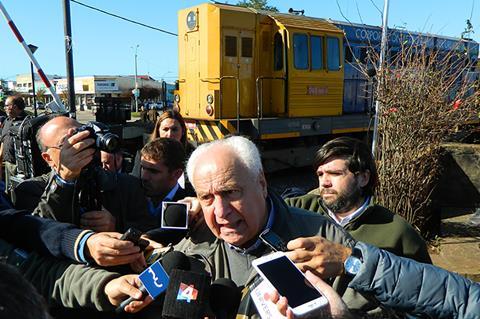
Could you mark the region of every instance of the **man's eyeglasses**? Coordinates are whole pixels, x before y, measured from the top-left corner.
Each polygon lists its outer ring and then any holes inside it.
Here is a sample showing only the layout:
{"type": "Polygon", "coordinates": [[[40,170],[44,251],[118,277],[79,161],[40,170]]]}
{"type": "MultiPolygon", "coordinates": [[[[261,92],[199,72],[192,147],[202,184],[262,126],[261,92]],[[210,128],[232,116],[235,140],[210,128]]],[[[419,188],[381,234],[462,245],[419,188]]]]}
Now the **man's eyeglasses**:
{"type": "Polygon", "coordinates": [[[46,151],[51,148],[60,150],[63,146],[65,142],[66,138],[67,140],[67,135],[63,136],[57,145],[51,146],[44,146],[45,151],[46,151]]]}

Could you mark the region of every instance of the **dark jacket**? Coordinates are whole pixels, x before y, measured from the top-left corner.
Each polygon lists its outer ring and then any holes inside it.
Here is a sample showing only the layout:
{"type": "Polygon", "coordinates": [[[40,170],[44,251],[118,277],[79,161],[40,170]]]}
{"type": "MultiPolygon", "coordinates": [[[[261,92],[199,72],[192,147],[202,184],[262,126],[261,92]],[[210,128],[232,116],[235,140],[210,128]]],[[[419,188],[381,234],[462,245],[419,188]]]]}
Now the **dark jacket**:
{"type": "MultiPolygon", "coordinates": [[[[371,203],[366,210],[360,215],[351,220],[344,228],[347,231],[357,240],[371,244],[400,256],[411,258],[420,262],[427,263],[432,263],[427,248],[426,244],[422,238],[413,228],[410,224],[400,216],[379,205],[371,203]]],[[[315,194],[307,194],[303,196],[285,199],[286,203],[290,206],[306,209],[310,211],[317,212],[334,222],[329,215],[326,208],[324,207],[320,196],[315,194]]]]}
{"type": "Polygon", "coordinates": [[[77,254],[79,241],[82,236],[89,231],[80,229],[71,224],[61,223],[54,220],[30,215],[29,211],[21,211],[11,209],[0,211],[0,238],[5,240],[16,246],[29,251],[34,251],[40,254],[53,256],[59,258],[67,258],[79,262],[77,254]]]}
{"type": "Polygon", "coordinates": [[[7,118],[4,123],[2,131],[0,137],[0,142],[3,143],[3,154],[2,154],[4,162],[8,162],[14,164],[16,163],[15,149],[14,142],[14,137],[18,132],[20,125],[27,115],[23,110],[20,115],[14,118],[7,118]]]}
{"type": "Polygon", "coordinates": [[[416,262],[410,259],[396,256],[388,252],[367,244],[359,242],[354,246],[362,252],[363,264],[359,272],[350,283],[349,287],[361,292],[371,294],[385,306],[413,314],[425,314],[432,318],[480,318],[480,285],[459,275],[431,265],[416,262]]]}
{"type": "MultiPolygon", "coordinates": [[[[127,174],[107,172],[101,169],[97,169],[98,174],[96,180],[97,184],[101,190],[100,195],[102,204],[112,215],[116,217],[116,231],[123,232],[130,227],[134,227],[144,232],[157,226],[148,216],[146,199],[139,179],[127,174]]],[[[38,216],[50,218],[63,222],[72,223],[78,225],[80,217],[80,211],[78,205],[73,205],[74,195],[76,191],[76,186],[64,185],[59,185],[51,171],[48,183],[38,205],[34,210],[33,214],[38,216]]],[[[89,186],[88,181],[85,185],[89,186]]]]}

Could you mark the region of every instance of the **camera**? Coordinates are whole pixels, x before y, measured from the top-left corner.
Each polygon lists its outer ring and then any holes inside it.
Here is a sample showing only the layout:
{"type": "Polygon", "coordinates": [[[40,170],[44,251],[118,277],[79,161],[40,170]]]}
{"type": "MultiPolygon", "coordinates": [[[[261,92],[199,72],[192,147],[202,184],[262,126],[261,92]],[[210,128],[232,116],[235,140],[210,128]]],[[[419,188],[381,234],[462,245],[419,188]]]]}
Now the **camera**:
{"type": "Polygon", "coordinates": [[[92,121],[81,126],[76,129],[75,134],[84,131],[90,131],[88,138],[93,138],[95,141],[95,147],[100,150],[110,153],[114,153],[119,149],[120,145],[120,140],[119,136],[110,132],[108,128],[105,124],[98,122],[92,121]]]}

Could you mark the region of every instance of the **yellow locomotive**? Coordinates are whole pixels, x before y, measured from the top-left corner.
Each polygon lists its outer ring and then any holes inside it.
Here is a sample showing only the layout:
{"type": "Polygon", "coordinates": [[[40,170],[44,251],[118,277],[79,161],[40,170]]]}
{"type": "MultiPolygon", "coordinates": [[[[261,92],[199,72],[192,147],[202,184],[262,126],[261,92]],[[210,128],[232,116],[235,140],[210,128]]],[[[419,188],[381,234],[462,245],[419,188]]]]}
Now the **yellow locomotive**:
{"type": "Polygon", "coordinates": [[[220,138],[229,134],[240,134],[249,136],[259,144],[267,171],[293,166],[310,165],[313,151],[323,139],[335,134],[367,131],[368,117],[367,113],[345,114],[342,107],[344,96],[344,31],[327,20],[287,14],[282,14],[223,4],[206,3],[179,11],[178,18],[179,77],[175,100],[175,105],[186,120],[190,140],[200,143],[220,138]]]}

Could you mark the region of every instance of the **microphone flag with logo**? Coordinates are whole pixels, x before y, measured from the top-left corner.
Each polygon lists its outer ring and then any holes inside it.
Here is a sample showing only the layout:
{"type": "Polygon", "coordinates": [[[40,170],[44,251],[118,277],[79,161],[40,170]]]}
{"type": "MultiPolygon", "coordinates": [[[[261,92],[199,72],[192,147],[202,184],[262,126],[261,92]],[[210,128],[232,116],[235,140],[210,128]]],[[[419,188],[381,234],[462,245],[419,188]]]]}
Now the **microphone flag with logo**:
{"type": "Polygon", "coordinates": [[[178,269],[174,269],[171,273],[163,307],[162,316],[166,318],[192,319],[204,317],[209,299],[211,277],[205,273],[185,271],[178,269]]]}

